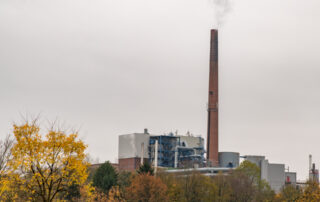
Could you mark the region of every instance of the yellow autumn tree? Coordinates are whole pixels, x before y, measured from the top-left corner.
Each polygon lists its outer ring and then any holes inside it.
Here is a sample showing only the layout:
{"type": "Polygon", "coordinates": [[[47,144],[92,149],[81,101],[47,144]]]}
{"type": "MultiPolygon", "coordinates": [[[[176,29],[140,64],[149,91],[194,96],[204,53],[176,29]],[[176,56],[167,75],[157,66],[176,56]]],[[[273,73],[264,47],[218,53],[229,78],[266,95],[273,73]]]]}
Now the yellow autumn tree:
{"type": "Polygon", "coordinates": [[[16,140],[12,150],[12,159],[9,164],[12,171],[11,176],[15,176],[15,180],[23,187],[25,195],[31,200],[36,201],[42,201],[47,202],[52,201],[60,195],[60,198],[66,192],[67,188],[73,184],[83,184],[87,178],[87,164],[85,161],[85,154],[84,152],[87,146],[79,139],[77,133],[66,134],[66,132],[52,128],[51,127],[44,136],[40,132],[40,128],[36,121],[31,122],[27,122],[21,125],[14,125],[14,129],[13,132],[16,140]]]}
{"type": "Polygon", "coordinates": [[[319,183],[311,180],[312,181],[308,181],[303,193],[301,197],[297,200],[295,201],[302,202],[319,202],[320,200],[320,190],[319,183]]]}
{"type": "Polygon", "coordinates": [[[11,150],[13,142],[13,139],[8,136],[3,140],[0,140],[0,200],[3,200],[3,195],[4,197],[7,193],[9,188],[8,167],[8,163],[11,157],[11,150]]]}

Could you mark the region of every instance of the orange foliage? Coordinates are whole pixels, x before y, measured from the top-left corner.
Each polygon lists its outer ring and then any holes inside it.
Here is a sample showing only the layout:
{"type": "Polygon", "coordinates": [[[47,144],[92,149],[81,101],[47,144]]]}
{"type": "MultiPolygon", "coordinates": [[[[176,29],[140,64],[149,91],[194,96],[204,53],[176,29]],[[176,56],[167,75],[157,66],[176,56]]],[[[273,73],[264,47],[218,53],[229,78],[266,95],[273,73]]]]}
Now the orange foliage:
{"type": "Polygon", "coordinates": [[[131,184],[126,190],[125,196],[128,201],[134,201],[149,202],[168,201],[167,190],[167,186],[162,182],[160,178],[157,178],[148,174],[143,174],[134,177],[131,184]]]}

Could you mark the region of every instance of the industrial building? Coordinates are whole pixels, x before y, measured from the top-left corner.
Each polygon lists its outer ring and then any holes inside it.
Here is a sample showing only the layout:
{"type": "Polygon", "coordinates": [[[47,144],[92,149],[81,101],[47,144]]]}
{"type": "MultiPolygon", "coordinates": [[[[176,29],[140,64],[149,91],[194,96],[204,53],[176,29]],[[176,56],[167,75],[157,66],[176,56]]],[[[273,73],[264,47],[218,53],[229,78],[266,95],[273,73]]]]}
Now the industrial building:
{"type": "Polygon", "coordinates": [[[146,128],[143,133],[136,133],[121,135],[119,137],[119,151],[118,155],[119,161],[119,170],[134,170],[140,166],[142,162],[147,161],[153,165],[157,160],[157,167],[185,168],[203,167],[205,162],[204,152],[205,154],[204,145],[204,140],[201,136],[197,137],[190,135],[179,135],[171,133],[164,135],[157,135],[149,134],[146,128]],[[158,148],[155,153],[156,143],[158,148]]]}
{"type": "Polygon", "coordinates": [[[287,171],[289,172],[285,172],[285,184],[287,185],[291,185],[295,187],[297,186],[297,176],[296,172],[291,172],[287,171]]]}
{"type": "MultiPolygon", "coordinates": [[[[146,128],[143,133],[135,133],[120,135],[119,138],[119,150],[118,154],[119,170],[127,170],[132,171],[138,168],[142,163],[146,161],[155,166],[166,168],[196,168],[209,167],[205,158],[204,139],[200,136],[197,137],[189,134],[185,135],[180,135],[171,133],[162,135],[149,134],[146,128]],[[158,148],[156,150],[156,143],[158,148]]],[[[229,169],[238,167],[240,162],[240,154],[237,152],[219,152],[218,157],[219,165],[212,168],[224,168],[229,169]]]]}
{"type": "MultiPolygon", "coordinates": [[[[195,170],[206,175],[212,176],[217,175],[219,172],[226,173],[240,165],[240,158],[242,158],[256,164],[260,169],[261,178],[265,180],[270,184],[271,188],[277,192],[286,184],[297,185],[296,172],[285,172],[285,165],[271,163],[263,156],[257,156],[249,155],[240,157],[239,152],[219,152],[219,133],[218,129],[219,121],[219,104],[218,59],[218,30],[211,30],[209,69],[208,107],[207,138],[206,151],[204,148],[204,139],[201,137],[196,137],[189,134],[185,135],[172,134],[156,135],[150,134],[146,128],[143,133],[132,133],[119,136],[119,170],[126,170],[133,171],[137,169],[143,162],[147,161],[156,167],[171,168],[165,172],[178,173],[195,170]]],[[[310,165],[310,178],[315,179],[319,179],[318,171],[314,165],[312,170],[310,165]]]]}
{"type": "Polygon", "coordinates": [[[125,170],[132,171],[136,169],[140,166],[141,162],[142,161],[147,160],[148,154],[148,149],[144,149],[144,145],[148,146],[149,142],[149,134],[147,133],[131,133],[133,134],[120,135],[119,137],[118,158],[119,170],[125,170]]]}
{"type": "Polygon", "coordinates": [[[319,170],[315,168],[315,163],[312,162],[312,155],[309,155],[309,180],[312,181],[317,181],[315,182],[319,183],[319,170]]]}
{"type": "Polygon", "coordinates": [[[180,169],[168,170],[165,172],[172,173],[178,173],[189,172],[194,170],[208,176],[214,176],[220,173],[229,173],[233,169],[239,166],[240,158],[244,160],[250,161],[252,163],[256,164],[260,169],[260,175],[261,179],[265,180],[276,193],[280,192],[282,187],[289,184],[295,186],[297,185],[296,172],[285,172],[285,164],[268,163],[270,162],[263,156],[249,155],[239,157],[239,153],[233,152],[219,152],[219,157],[220,167],[209,167],[194,169],[180,169]]]}
{"type": "Polygon", "coordinates": [[[281,188],[286,184],[290,184],[295,185],[296,183],[296,173],[294,172],[285,172],[285,165],[283,164],[269,163],[269,161],[264,157],[266,156],[258,156],[246,155],[248,156],[244,156],[244,159],[256,164],[260,169],[260,173],[261,179],[262,179],[269,183],[270,187],[276,192],[280,192],[281,188]]]}

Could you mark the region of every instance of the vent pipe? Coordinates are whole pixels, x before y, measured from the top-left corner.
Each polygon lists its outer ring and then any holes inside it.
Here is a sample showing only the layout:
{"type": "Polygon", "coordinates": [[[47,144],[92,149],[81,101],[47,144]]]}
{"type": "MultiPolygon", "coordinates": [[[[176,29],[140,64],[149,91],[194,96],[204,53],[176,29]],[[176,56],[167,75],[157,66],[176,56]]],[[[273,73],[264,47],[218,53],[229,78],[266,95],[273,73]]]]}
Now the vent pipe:
{"type": "Polygon", "coordinates": [[[141,159],[140,162],[142,166],[144,162],[144,143],[145,142],[141,143],[141,159]]]}
{"type": "Polygon", "coordinates": [[[158,164],[158,140],[156,140],[155,143],[155,153],[154,168],[154,172],[156,176],[158,164]]]}

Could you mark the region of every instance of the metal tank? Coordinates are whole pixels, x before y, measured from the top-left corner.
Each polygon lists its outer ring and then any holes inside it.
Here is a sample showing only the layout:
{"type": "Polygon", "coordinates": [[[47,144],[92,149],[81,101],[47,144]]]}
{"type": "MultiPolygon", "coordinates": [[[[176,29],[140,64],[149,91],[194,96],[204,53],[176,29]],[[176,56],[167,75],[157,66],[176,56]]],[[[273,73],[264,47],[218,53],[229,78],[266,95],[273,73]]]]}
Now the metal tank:
{"type": "Polygon", "coordinates": [[[219,152],[219,161],[220,167],[225,167],[234,168],[239,166],[239,153],[237,152],[219,152]]]}

